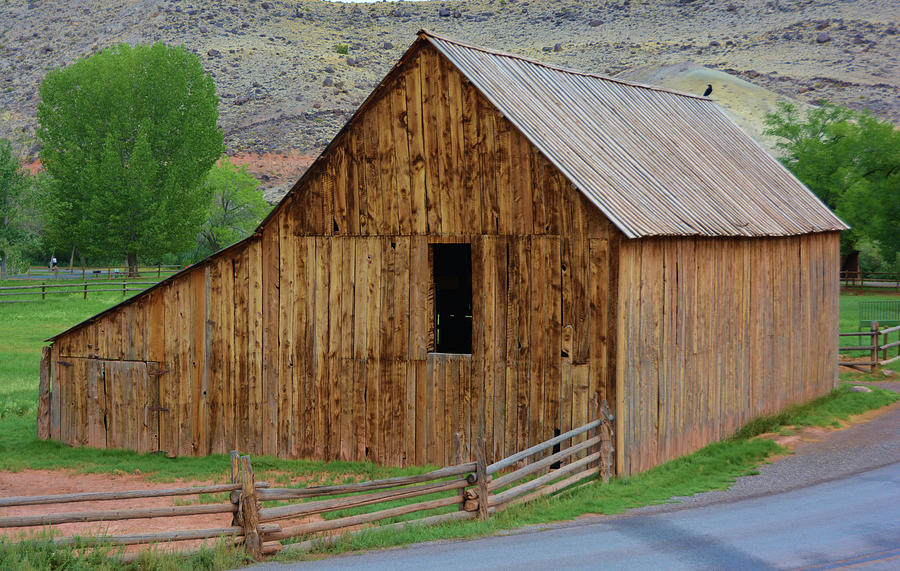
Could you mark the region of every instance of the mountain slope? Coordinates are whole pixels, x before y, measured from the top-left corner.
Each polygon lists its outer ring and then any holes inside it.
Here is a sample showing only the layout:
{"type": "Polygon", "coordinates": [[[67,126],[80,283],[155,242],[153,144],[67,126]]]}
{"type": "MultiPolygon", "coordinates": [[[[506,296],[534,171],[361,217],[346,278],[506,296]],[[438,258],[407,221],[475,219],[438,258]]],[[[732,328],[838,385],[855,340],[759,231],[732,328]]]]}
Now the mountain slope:
{"type": "MultiPolygon", "coordinates": [[[[33,136],[39,84],[46,71],[118,42],[183,44],[198,54],[215,79],[220,97],[220,122],[231,154],[271,153],[289,163],[296,156],[307,162],[324,146],[414,39],[417,29],[426,28],[466,41],[574,68],[611,75],[639,66],[670,66],[687,61],[712,71],[691,67],[672,87],[701,93],[707,82],[720,82],[714,100],[739,87],[760,101],[769,99],[746,84],[708,74],[718,70],[809,103],[823,98],[857,108],[866,107],[887,118],[900,123],[900,45],[894,0],[822,1],[753,0],[732,4],[711,0],[580,2],[568,0],[473,0],[462,2],[382,2],[371,4],[344,4],[310,0],[198,0],[183,2],[160,0],[33,0],[0,5],[0,136],[13,140],[26,158],[38,152],[33,136]]],[[[265,185],[283,188],[297,172],[288,164],[278,164],[265,185]]],[[[658,70],[645,81],[676,81],[675,76],[663,78],[658,70]]],[[[631,72],[637,78],[651,68],[631,72]]]]}

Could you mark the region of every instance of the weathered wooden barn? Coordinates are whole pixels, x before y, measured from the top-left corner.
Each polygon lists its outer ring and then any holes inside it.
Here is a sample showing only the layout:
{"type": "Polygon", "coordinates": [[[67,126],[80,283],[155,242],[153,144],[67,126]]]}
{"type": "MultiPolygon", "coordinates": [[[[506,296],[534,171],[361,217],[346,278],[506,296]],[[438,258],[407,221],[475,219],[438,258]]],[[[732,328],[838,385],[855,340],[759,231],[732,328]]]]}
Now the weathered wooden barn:
{"type": "Polygon", "coordinates": [[[604,399],[616,412],[618,473],[634,473],[728,435],[749,419],[830,391],[836,378],[840,220],[708,99],[569,70],[423,33],[253,235],[52,339],[42,369],[40,430],[67,444],[198,455],[238,449],[256,454],[325,459],[370,460],[393,464],[451,463],[453,435],[460,432],[464,449],[483,432],[490,455],[499,458],[595,418],[604,399]]]}

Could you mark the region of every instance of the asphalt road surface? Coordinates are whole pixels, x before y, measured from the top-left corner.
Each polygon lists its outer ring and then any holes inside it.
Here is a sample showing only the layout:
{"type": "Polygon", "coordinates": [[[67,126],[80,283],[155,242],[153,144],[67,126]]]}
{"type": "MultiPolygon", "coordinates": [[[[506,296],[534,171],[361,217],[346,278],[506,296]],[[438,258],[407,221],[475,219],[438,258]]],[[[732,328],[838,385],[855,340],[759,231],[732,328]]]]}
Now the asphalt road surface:
{"type": "Polygon", "coordinates": [[[527,528],[505,535],[466,541],[443,541],[292,564],[261,564],[252,569],[359,569],[399,571],[405,569],[745,569],[836,569],[841,568],[900,569],[900,406],[895,405],[874,420],[834,433],[820,441],[801,443],[794,455],[761,468],[761,475],[742,478],[728,491],[707,493],[683,499],[683,503],[641,508],[620,516],[586,518],[566,524],[527,528]]]}

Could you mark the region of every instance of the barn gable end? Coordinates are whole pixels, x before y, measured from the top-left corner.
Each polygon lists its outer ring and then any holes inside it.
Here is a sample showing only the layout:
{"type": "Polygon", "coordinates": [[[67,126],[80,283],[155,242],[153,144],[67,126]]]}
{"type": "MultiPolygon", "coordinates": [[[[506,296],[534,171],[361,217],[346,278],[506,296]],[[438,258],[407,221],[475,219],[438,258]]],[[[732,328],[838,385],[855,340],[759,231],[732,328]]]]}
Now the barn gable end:
{"type": "MultiPolygon", "coordinates": [[[[234,448],[256,454],[408,464],[452,463],[457,439],[465,456],[473,439],[484,433],[493,458],[507,455],[592,419],[603,400],[619,407],[619,473],[631,473],[711,441],[755,413],[818,393],[833,380],[831,347],[799,337],[794,355],[817,370],[812,382],[793,375],[787,389],[769,398],[759,392],[758,370],[771,346],[751,344],[773,333],[766,325],[747,330],[748,307],[809,325],[829,328],[837,300],[829,272],[840,222],[770,157],[761,158],[708,100],[559,70],[423,33],[255,234],[143,293],[53,338],[50,437],[72,444],[163,450],[172,455],[220,453],[234,448]],[[594,84],[606,82],[647,107],[677,105],[687,116],[671,128],[683,133],[707,119],[738,142],[725,153],[749,173],[720,184],[681,140],[640,124],[664,119],[608,107],[590,121],[578,115],[599,106],[568,99],[570,140],[546,125],[562,111],[552,101],[561,95],[606,98],[594,84]],[[435,248],[444,243],[471,247],[471,354],[437,353],[435,248]],[[799,267],[782,275],[802,297],[796,304],[783,303],[772,293],[783,281],[768,277],[774,257],[799,267]],[[616,128],[632,127],[614,154],[599,123],[616,114],[616,128]],[[135,423],[111,436],[96,419],[121,418],[124,409],[135,411],[135,423]],[[662,155],[682,164],[676,179],[657,171],[662,155]],[[702,289],[711,276],[732,276],[733,289],[702,289]],[[733,209],[738,186],[760,208],[733,209]],[[503,98],[517,90],[528,96],[516,107],[503,98]],[[134,382],[109,386],[104,379],[125,375],[134,382]],[[719,353],[715,367],[694,357],[719,353]],[[733,223],[753,213],[753,224],[733,223]],[[711,390],[720,400],[700,401],[711,390]],[[727,368],[737,358],[741,373],[727,368]],[[538,110],[555,105],[541,120],[538,110]]],[[[775,387],[790,371],[773,369],[764,381],[775,387]]]]}

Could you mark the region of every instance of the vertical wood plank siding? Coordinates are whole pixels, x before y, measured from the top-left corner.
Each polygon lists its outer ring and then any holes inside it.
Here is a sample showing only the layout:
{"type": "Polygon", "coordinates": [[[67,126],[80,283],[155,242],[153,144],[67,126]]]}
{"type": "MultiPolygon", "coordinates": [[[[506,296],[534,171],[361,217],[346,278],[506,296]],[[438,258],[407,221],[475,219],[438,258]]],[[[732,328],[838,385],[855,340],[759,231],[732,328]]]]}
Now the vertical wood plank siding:
{"type": "Polygon", "coordinates": [[[749,420],[823,394],[835,387],[838,339],[839,269],[839,234],[834,232],[783,238],[662,238],[623,242],[620,248],[618,333],[619,339],[618,474],[634,474],[728,436],[749,420]]]}
{"type": "Polygon", "coordinates": [[[200,455],[232,449],[290,457],[373,461],[394,464],[452,463],[454,434],[459,434],[466,457],[482,432],[492,459],[508,455],[594,418],[601,399],[618,405],[621,470],[630,474],[728,433],[749,417],[819,393],[833,380],[836,318],[836,238],[831,235],[783,239],[701,240],[674,238],[627,240],[487,99],[434,48],[424,44],[396,70],[255,235],[90,322],[57,337],[52,349],[51,437],[76,445],[158,447],[171,455],[200,455]],[[430,284],[430,244],[469,243],[473,260],[473,354],[433,354],[433,294],[430,284]],[[125,392],[117,366],[126,367],[136,384],[125,392]],[[127,422],[143,423],[131,442],[127,422]],[[794,363],[776,355],[789,346],[794,363]],[[116,370],[115,383],[96,374],[116,370]],[[103,418],[115,420],[103,434],[103,418]],[[156,399],[155,417],[146,405],[156,399]]]}
{"type": "MultiPolygon", "coordinates": [[[[431,47],[423,48],[337,142],[329,159],[253,238],[98,320],[56,340],[62,358],[78,363],[54,378],[54,391],[76,414],[60,415],[59,439],[74,444],[87,444],[80,419],[111,412],[80,407],[68,395],[83,393],[85,363],[160,361],[159,447],[174,456],[218,453],[231,448],[281,456],[375,461],[394,464],[453,463],[453,435],[460,432],[464,450],[483,432],[493,458],[505,456],[593,418],[599,400],[615,390],[606,347],[615,307],[615,275],[607,271],[622,235],[453,67],[431,47]],[[458,355],[429,353],[431,329],[429,247],[441,243],[471,243],[473,260],[473,354],[458,355]]],[[[128,398],[116,383],[115,407],[128,398]]]]}

